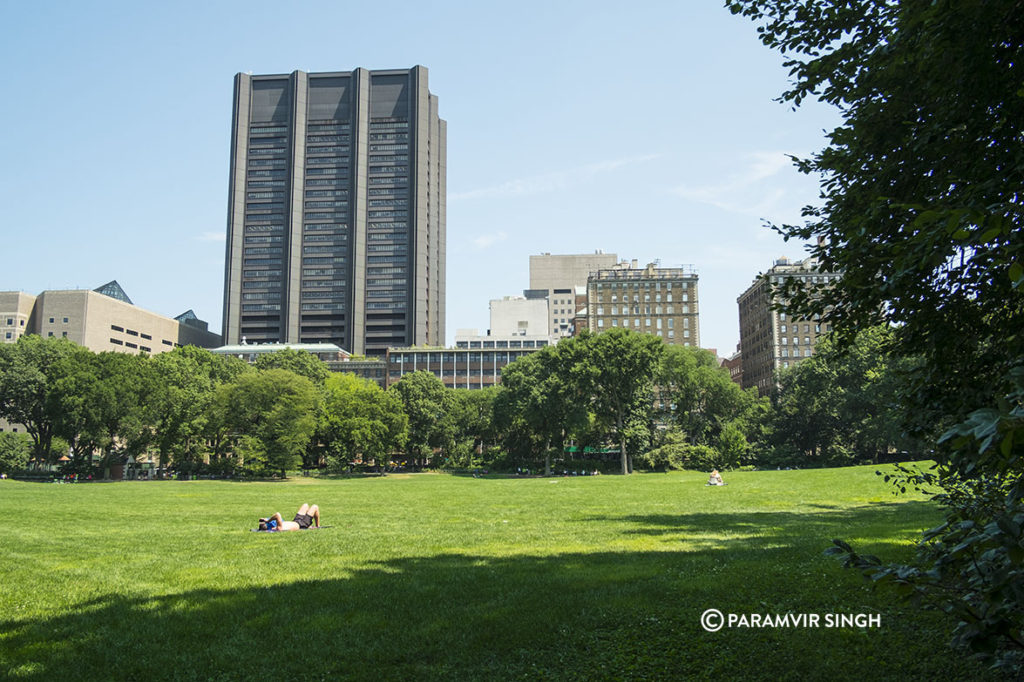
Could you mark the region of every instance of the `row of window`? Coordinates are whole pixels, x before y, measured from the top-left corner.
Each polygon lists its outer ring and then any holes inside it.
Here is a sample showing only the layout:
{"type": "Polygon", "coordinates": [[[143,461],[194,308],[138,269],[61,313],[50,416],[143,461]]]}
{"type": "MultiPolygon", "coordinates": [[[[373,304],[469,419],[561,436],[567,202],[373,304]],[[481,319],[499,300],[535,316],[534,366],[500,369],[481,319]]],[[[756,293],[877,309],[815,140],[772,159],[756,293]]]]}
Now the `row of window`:
{"type": "Polygon", "coordinates": [[[127,348],[136,349],[146,352],[152,352],[152,349],[149,347],[140,345],[130,342],[126,341],[122,342],[121,340],[113,338],[109,338],[110,342],[115,345],[122,345],[127,348]]]}
{"type": "MultiPolygon", "coordinates": [[[[652,301],[651,294],[648,293],[643,295],[643,302],[648,303],[652,301]]],[[[673,294],[668,292],[665,296],[665,302],[673,302],[673,294]]],[[[654,302],[658,303],[662,302],[662,294],[654,294],[654,302]]],[[[619,296],[616,294],[612,294],[610,298],[612,303],[615,303],[619,301],[619,296]]],[[[683,293],[680,297],[681,301],[687,302],[689,299],[688,293],[683,293]]],[[[640,294],[633,294],[632,299],[633,302],[640,302],[640,294]]],[[[621,299],[623,303],[629,302],[630,299],[628,294],[624,294],[621,299]]]]}
{"type": "Polygon", "coordinates": [[[343,221],[346,221],[349,217],[347,213],[320,212],[310,211],[306,211],[302,219],[306,220],[343,221]]]}
{"type": "MultiPolygon", "coordinates": [[[[632,306],[632,310],[628,305],[619,306],[613,305],[610,308],[610,315],[619,315],[621,310],[621,315],[637,315],[641,314],[648,315],[652,314],[652,306],[648,305],[641,306],[637,305],[632,306]]],[[[671,315],[675,314],[675,305],[668,305],[663,308],[660,304],[653,307],[653,314],[657,315],[666,314],[671,315]]],[[[685,315],[690,313],[690,309],[687,304],[683,304],[680,308],[680,313],[685,315]]],[[[596,308],[596,315],[601,316],[605,314],[603,305],[596,308]]],[[[565,309],[564,313],[570,313],[572,309],[565,309]]]]}
{"type": "Polygon", "coordinates": [[[303,265],[324,265],[343,264],[347,261],[345,256],[335,256],[331,257],[303,257],[302,261],[303,265]]]}
{"type": "Polygon", "coordinates": [[[409,138],[408,132],[392,132],[390,133],[371,133],[368,135],[369,141],[376,142],[407,142],[409,138]]]}
{"type": "Polygon", "coordinates": [[[368,231],[381,231],[385,230],[392,231],[405,231],[407,227],[407,222],[372,222],[368,224],[368,231]]]}
{"type": "Polygon", "coordinates": [[[367,235],[367,241],[392,241],[407,240],[407,234],[404,230],[400,232],[390,233],[371,233],[367,235]]]}
{"type": "MultiPolygon", "coordinates": [[[[660,291],[662,288],[662,281],[619,282],[619,281],[606,282],[598,281],[596,285],[598,291],[602,291],[605,284],[612,289],[628,289],[634,291],[639,291],[640,289],[660,291]]],[[[686,281],[678,282],[678,287],[684,290],[688,289],[690,283],[686,281]]],[[[673,281],[666,281],[664,284],[667,291],[673,291],[673,281]]]]}
{"type": "Polygon", "coordinates": [[[266,135],[286,133],[288,132],[288,126],[266,126],[260,127],[250,126],[250,135],[266,135]]]}
{"type": "Polygon", "coordinates": [[[405,275],[407,271],[406,266],[393,266],[391,267],[371,267],[367,268],[367,275],[370,276],[397,275],[405,275]]]}
{"type": "Polygon", "coordinates": [[[346,198],[350,195],[348,189],[332,189],[328,190],[305,190],[305,198],[316,197],[337,197],[346,198]]]}
{"type": "Polygon", "coordinates": [[[404,174],[408,172],[408,166],[402,165],[378,165],[376,166],[370,166],[368,170],[371,175],[394,174],[404,174]]]}
{"type": "MultiPolygon", "coordinates": [[[[641,326],[641,318],[633,318],[632,328],[637,329],[645,328],[649,329],[651,328],[659,330],[663,328],[663,322],[662,318],[653,319],[654,325],[651,318],[644,318],[641,326]]],[[[621,321],[614,317],[611,321],[611,327],[619,327],[630,328],[630,318],[623,318],[621,321]]],[[[664,325],[670,332],[669,337],[673,338],[673,319],[669,318],[664,325]]],[[[688,319],[684,318],[683,338],[689,338],[690,334],[688,327],[688,319]]],[[[598,328],[604,328],[604,320],[600,318],[597,322],[598,328]]]]}
{"type": "Polygon", "coordinates": [[[393,154],[389,155],[370,155],[368,159],[369,163],[389,163],[408,162],[410,156],[403,154],[393,154]]]}
{"type": "Polygon", "coordinates": [[[345,223],[310,223],[302,225],[305,232],[336,231],[343,232],[348,230],[348,225],[345,223]]]}
{"type": "Polygon", "coordinates": [[[348,235],[346,234],[323,233],[319,234],[307,234],[303,237],[304,242],[329,242],[333,243],[340,242],[346,242],[348,235]]]}
{"type": "Polygon", "coordinates": [[[351,129],[349,124],[330,123],[328,124],[312,124],[307,126],[307,133],[311,133],[315,132],[322,133],[330,133],[347,132],[351,129]]]}
{"type": "Polygon", "coordinates": [[[346,309],[344,303],[333,303],[305,303],[301,304],[301,311],[343,311],[346,309]]]}

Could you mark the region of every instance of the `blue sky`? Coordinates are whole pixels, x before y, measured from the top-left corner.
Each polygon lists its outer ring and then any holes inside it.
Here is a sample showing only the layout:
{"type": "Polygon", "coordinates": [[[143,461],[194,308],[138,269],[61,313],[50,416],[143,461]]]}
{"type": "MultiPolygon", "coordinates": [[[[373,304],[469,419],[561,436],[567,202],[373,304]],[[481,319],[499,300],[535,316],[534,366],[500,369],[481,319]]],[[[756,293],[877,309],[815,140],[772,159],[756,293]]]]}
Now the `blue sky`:
{"type": "Polygon", "coordinates": [[[778,256],[803,257],[803,245],[784,242],[761,221],[798,221],[800,208],[817,200],[817,182],[794,171],[786,154],[806,155],[823,146],[823,131],[837,124],[836,112],[811,102],[796,112],[774,100],[788,85],[781,57],[759,44],[754,26],[714,3],[696,0],[623,3],[591,2],[174,2],[0,2],[0,88],[0,227],[4,254],[0,290],[92,288],[116,278],[139,306],[171,316],[190,308],[220,330],[232,85],[235,72],[276,73],[425,66],[448,127],[447,324],[449,341],[457,328],[487,328],[489,300],[526,289],[530,254],[606,252],[645,263],[657,259],[666,267],[692,263],[700,275],[702,344],[728,356],[738,342],[737,296],[778,256]]]}

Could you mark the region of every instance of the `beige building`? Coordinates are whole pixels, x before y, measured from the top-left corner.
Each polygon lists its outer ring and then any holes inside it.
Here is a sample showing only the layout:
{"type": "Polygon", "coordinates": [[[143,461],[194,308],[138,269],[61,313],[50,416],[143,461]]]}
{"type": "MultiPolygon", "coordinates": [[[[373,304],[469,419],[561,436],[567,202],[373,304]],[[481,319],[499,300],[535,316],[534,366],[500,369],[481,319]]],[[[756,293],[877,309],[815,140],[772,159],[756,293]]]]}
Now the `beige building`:
{"type": "Polygon", "coordinates": [[[748,289],[737,299],[739,310],[741,361],[740,377],[742,388],[756,387],[762,396],[767,395],[773,387],[777,370],[789,367],[812,355],[816,344],[823,334],[831,330],[831,325],[822,325],[818,319],[795,318],[789,313],[771,308],[776,301],[772,288],[783,285],[787,279],[799,278],[812,285],[833,282],[839,275],[820,271],[818,260],[811,258],[795,261],[780,257],[768,272],[758,277],[748,289]]]}
{"type": "Polygon", "coordinates": [[[0,292],[0,341],[7,343],[15,343],[22,334],[31,333],[31,316],[37,297],[21,292],[0,292]]]}
{"type": "Polygon", "coordinates": [[[660,268],[652,263],[643,268],[621,267],[600,270],[590,276],[587,287],[587,326],[593,332],[598,333],[618,327],[661,337],[669,344],[700,347],[698,277],[692,267],[660,268]]]}
{"type": "Polygon", "coordinates": [[[508,296],[490,301],[490,325],[489,334],[495,336],[538,336],[546,337],[548,333],[548,300],[544,298],[528,298],[521,296],[508,296]]]}
{"type": "Polygon", "coordinates": [[[31,333],[46,337],[66,338],[95,352],[113,351],[156,354],[184,345],[212,348],[220,345],[222,337],[208,331],[207,324],[197,318],[191,310],[175,318],[169,318],[134,306],[116,282],[111,282],[96,290],[49,290],[33,296],[20,292],[0,292],[0,330],[3,342],[15,342],[22,334],[31,333]]]}
{"type": "Polygon", "coordinates": [[[549,253],[530,256],[530,289],[526,292],[528,299],[545,292],[548,300],[548,313],[551,335],[568,336],[573,335],[573,321],[578,309],[576,295],[577,288],[586,288],[589,274],[617,265],[617,254],[606,254],[600,251],[590,254],[553,255],[549,253]]]}

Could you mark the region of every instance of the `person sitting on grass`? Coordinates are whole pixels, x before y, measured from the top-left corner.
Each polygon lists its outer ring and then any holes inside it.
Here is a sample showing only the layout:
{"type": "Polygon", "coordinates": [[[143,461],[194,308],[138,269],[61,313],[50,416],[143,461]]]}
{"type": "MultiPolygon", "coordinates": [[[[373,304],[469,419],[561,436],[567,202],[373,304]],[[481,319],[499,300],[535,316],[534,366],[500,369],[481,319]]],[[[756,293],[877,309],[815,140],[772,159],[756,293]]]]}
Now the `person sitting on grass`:
{"type": "Polygon", "coordinates": [[[707,485],[718,486],[724,485],[724,483],[721,475],[717,469],[713,469],[710,475],[707,485]]]}
{"type": "Polygon", "coordinates": [[[320,528],[320,512],[317,505],[302,504],[292,521],[284,521],[280,513],[276,511],[272,516],[265,518],[260,518],[258,529],[262,531],[291,531],[309,529],[315,522],[315,527],[320,528]]]}

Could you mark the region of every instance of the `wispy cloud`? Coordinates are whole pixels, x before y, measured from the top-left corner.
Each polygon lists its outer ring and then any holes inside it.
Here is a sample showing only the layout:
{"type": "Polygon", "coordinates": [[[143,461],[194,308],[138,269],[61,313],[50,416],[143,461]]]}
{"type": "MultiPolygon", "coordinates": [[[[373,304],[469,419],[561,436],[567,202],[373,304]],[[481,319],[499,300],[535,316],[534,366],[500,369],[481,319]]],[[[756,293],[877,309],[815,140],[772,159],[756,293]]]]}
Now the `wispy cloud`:
{"type": "Polygon", "coordinates": [[[560,171],[534,176],[514,179],[495,185],[462,192],[453,192],[448,194],[447,201],[456,201],[469,199],[523,196],[557,191],[576,185],[583,184],[598,175],[616,170],[625,166],[649,161],[662,156],[659,154],[643,155],[603,161],[560,171]]]}
{"type": "Polygon", "coordinates": [[[507,234],[503,230],[496,233],[480,235],[470,240],[477,250],[482,250],[488,248],[499,242],[503,241],[507,238],[507,234]]]}
{"type": "Polygon", "coordinates": [[[784,213],[787,220],[797,218],[799,207],[788,205],[785,200],[790,196],[790,189],[781,183],[781,174],[792,167],[792,161],[786,153],[775,151],[751,153],[739,162],[737,170],[719,183],[698,185],[694,184],[685,184],[677,186],[670,191],[674,194],[689,200],[714,206],[723,210],[758,218],[779,219],[779,213],[784,213]]]}
{"type": "Polygon", "coordinates": [[[216,242],[223,243],[225,240],[225,233],[220,231],[208,231],[194,237],[195,241],[218,243],[216,242]]]}

